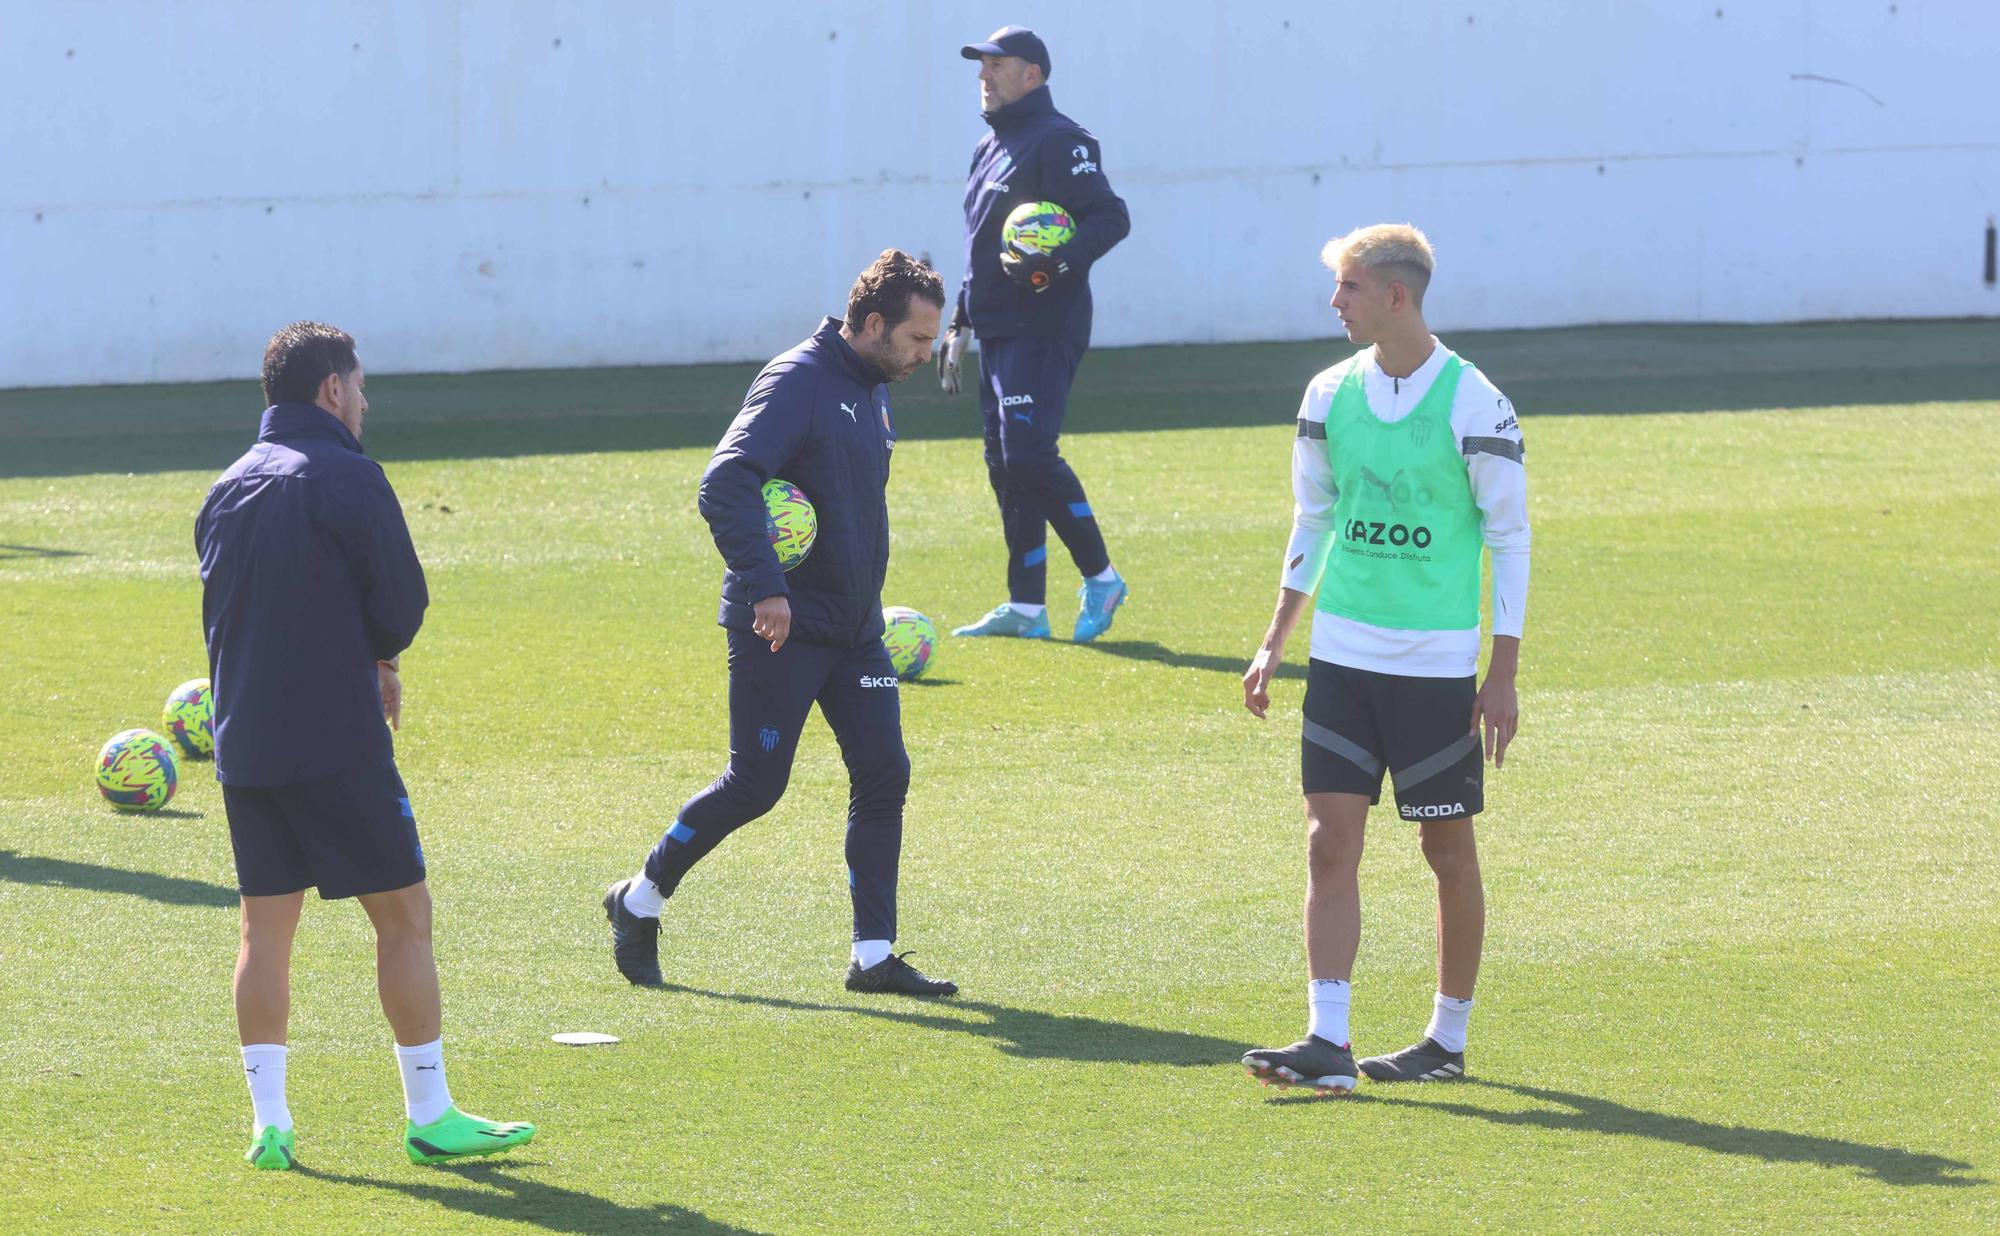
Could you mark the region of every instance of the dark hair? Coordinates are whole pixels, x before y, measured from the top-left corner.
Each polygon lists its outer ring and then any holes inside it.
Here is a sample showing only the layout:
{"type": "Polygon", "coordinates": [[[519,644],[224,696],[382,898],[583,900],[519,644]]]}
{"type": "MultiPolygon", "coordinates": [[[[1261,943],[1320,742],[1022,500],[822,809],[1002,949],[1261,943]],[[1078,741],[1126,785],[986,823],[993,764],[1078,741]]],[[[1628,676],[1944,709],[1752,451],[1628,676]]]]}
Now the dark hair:
{"type": "Polygon", "coordinates": [[[301,321],[284,327],[271,338],[264,353],[262,373],[263,394],[268,404],[312,404],[327,375],[349,375],[359,366],[353,337],[336,328],[319,322],[301,321]]]}
{"type": "Polygon", "coordinates": [[[919,296],[941,309],[945,306],[945,295],[941,278],[927,263],[897,249],[886,249],[857,278],[850,291],[845,322],[851,331],[860,332],[870,314],[880,314],[887,328],[892,329],[908,317],[910,298],[919,296]]]}

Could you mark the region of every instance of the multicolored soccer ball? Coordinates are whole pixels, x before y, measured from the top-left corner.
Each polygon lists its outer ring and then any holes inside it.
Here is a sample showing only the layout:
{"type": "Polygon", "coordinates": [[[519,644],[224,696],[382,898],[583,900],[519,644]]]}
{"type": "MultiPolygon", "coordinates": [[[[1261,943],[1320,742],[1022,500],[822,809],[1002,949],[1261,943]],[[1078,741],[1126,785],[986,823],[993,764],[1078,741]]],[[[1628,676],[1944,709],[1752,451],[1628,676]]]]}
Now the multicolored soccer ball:
{"type": "Polygon", "coordinates": [[[167,739],[152,730],[136,728],[120,732],[107,741],[100,753],[96,775],[97,784],[104,798],[118,809],[128,811],[157,811],[172,798],[177,788],[177,765],[173,750],[167,739]]]}
{"type": "Polygon", "coordinates": [[[762,492],[767,512],[767,529],[772,546],[784,571],[790,571],[806,559],[816,538],[817,522],[815,509],[802,490],[790,482],[774,478],[763,485],[762,492]]]}
{"type": "Polygon", "coordinates": [[[932,660],[938,637],[936,628],[928,617],[909,607],[892,606],[884,608],[883,615],[885,626],[883,641],[897,675],[900,679],[914,679],[920,676],[932,660]]]}
{"type": "Polygon", "coordinates": [[[1053,202],[1041,201],[1018,206],[1008,216],[1002,228],[1003,245],[1021,254],[1035,254],[1052,252],[1072,239],[1075,231],[1073,219],[1066,210],[1053,202]]]}
{"type": "Polygon", "coordinates": [[[162,719],[164,732],[172,741],[180,754],[190,758],[199,758],[213,754],[213,696],[209,678],[199,678],[184,683],[175,689],[165,703],[162,719]]]}

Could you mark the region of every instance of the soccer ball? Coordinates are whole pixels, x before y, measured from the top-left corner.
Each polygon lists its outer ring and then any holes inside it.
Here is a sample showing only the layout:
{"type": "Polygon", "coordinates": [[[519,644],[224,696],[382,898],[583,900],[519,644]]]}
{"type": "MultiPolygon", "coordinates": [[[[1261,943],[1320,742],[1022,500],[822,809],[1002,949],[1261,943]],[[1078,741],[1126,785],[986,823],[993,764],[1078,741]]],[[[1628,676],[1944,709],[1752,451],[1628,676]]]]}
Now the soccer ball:
{"type": "Polygon", "coordinates": [[[200,678],[180,684],[165,702],[162,719],[164,732],[173,741],[179,753],[190,758],[198,758],[212,754],[214,711],[210,679],[200,678]]]}
{"type": "Polygon", "coordinates": [[[172,799],[177,787],[177,768],[173,749],[165,738],[151,730],[136,728],[120,732],[107,741],[100,753],[96,775],[97,784],[104,798],[121,811],[155,811],[172,799]]]}
{"type": "Polygon", "coordinates": [[[1005,247],[1021,254],[1039,254],[1052,252],[1072,239],[1075,230],[1073,219],[1066,210],[1053,202],[1041,201],[1018,206],[1008,216],[1002,228],[1002,240],[1005,247]]]}
{"type": "Polygon", "coordinates": [[[762,492],[767,512],[767,532],[782,569],[789,572],[806,559],[816,536],[817,522],[815,509],[802,490],[790,482],[774,478],[763,485],[762,492]]]}
{"type": "Polygon", "coordinates": [[[883,641],[889,653],[891,662],[899,678],[913,680],[922,674],[932,659],[938,637],[935,626],[928,617],[909,607],[894,606],[883,609],[884,628],[883,641]]]}

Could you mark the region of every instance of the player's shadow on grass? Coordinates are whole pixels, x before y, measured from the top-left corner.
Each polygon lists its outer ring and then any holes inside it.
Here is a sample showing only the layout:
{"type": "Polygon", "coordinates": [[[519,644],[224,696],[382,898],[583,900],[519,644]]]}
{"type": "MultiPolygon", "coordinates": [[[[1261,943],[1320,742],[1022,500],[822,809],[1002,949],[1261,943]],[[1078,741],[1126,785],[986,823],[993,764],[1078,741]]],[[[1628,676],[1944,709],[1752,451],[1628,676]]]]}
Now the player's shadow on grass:
{"type": "Polygon", "coordinates": [[[0,544],[0,560],[23,558],[62,558],[78,556],[86,556],[83,551],[77,551],[33,546],[10,544],[0,544]]]}
{"type": "Polygon", "coordinates": [[[1086,1063],[1160,1064],[1175,1066],[1206,1066],[1240,1057],[1252,1045],[1178,1030],[1165,1030],[1083,1016],[1015,1008],[988,1002],[951,999],[927,1004],[907,1000],[898,1007],[876,1007],[870,1004],[839,1005],[743,993],[718,992],[669,983],[665,989],[714,999],[792,1011],[848,1013],[935,1030],[973,1035],[994,1040],[1002,1054],[1027,1059],[1058,1059],[1086,1063]],[[985,1020],[974,1020],[921,1010],[947,1010],[977,1014],[985,1020]]]}
{"type": "Polygon", "coordinates": [[[11,850],[0,850],[0,882],[63,887],[87,891],[121,893],[147,898],[164,904],[232,908],[240,904],[236,889],[197,880],[72,861],[19,854],[11,850]]]}
{"type": "MultiPolygon", "coordinates": [[[[1521,1111],[1497,1110],[1466,1103],[1382,1095],[1366,1087],[1355,1096],[1371,1101],[1441,1111],[1508,1126],[1637,1137],[1778,1163],[1801,1163],[1858,1170],[1890,1185],[1982,1186],[1991,1183],[1973,1173],[1973,1164],[1942,1156],[1782,1130],[1715,1123],[1643,1109],[1592,1096],[1520,1084],[1468,1079],[1455,1085],[1507,1092],[1554,1105],[1521,1111]]],[[[1273,1103],[1297,1103],[1302,1099],[1286,1095],[1273,1103]]]]}
{"type": "Polygon", "coordinates": [[[466,1162],[425,1171],[422,1180],[352,1176],[319,1171],[300,1164],[293,1173],[312,1180],[397,1192],[416,1200],[478,1217],[532,1225],[546,1231],[564,1233],[660,1232],[757,1236],[757,1230],[713,1221],[696,1211],[667,1202],[627,1206],[590,1194],[516,1174],[526,1162],[466,1162]],[[499,1192],[434,1183],[455,1178],[471,1181],[499,1192]]]}
{"type": "MultiPolygon", "coordinates": [[[[1086,646],[1093,651],[1134,660],[1157,662],[1175,667],[1227,673],[1239,681],[1251,662],[1249,656],[1233,657],[1176,651],[1152,641],[1107,640],[1099,639],[1086,646]]],[[[1302,664],[1282,661],[1274,677],[1289,680],[1303,680],[1307,678],[1307,668],[1302,664]]]]}

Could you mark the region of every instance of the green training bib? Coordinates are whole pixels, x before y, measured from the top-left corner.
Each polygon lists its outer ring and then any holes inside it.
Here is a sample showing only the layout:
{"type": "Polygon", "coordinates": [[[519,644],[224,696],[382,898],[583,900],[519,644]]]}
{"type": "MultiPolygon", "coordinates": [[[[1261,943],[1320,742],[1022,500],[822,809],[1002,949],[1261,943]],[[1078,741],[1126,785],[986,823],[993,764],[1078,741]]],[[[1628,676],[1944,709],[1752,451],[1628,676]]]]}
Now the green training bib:
{"type": "Polygon", "coordinates": [[[1437,378],[1412,412],[1395,423],[1384,423],[1369,408],[1363,384],[1364,360],[1357,359],[1336,391],[1327,414],[1325,439],[1337,489],[1334,556],[1318,594],[1317,609],[1379,627],[1406,630],[1454,630],[1478,626],[1483,517],[1471,494],[1467,470],[1451,426],[1451,413],[1463,363],[1449,353],[1437,378]]]}

